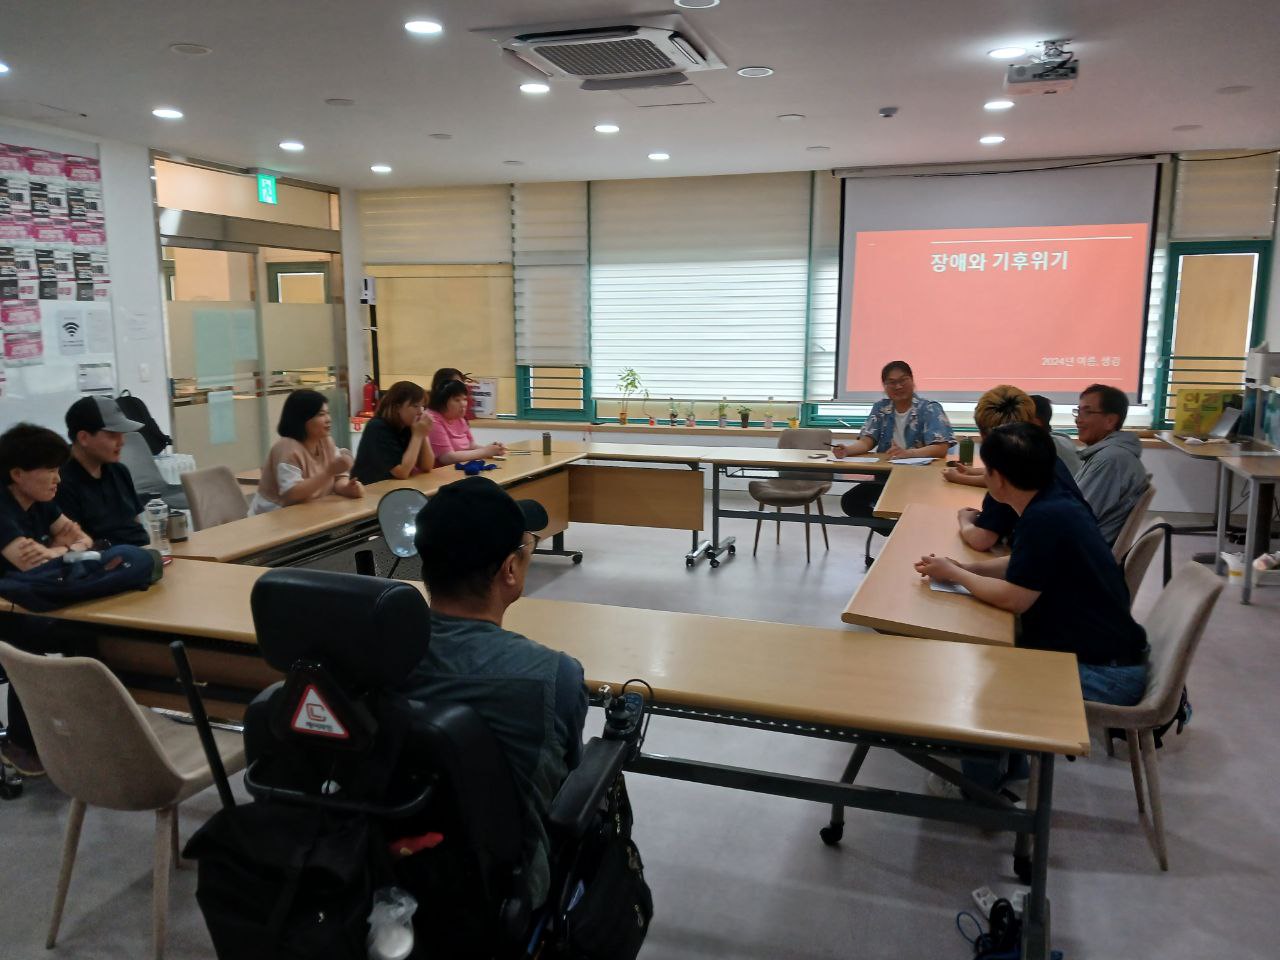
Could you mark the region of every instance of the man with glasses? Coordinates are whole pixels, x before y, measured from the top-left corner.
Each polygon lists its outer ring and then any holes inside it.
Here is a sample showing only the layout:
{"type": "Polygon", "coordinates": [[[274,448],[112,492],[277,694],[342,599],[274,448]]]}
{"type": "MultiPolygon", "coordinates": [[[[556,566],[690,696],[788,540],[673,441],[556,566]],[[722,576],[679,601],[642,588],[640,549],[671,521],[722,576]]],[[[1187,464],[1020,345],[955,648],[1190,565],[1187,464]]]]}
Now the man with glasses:
{"type": "Polygon", "coordinates": [[[1094,383],[1080,394],[1079,405],[1073,411],[1080,441],[1086,445],[1079,453],[1082,465],[1075,478],[1079,488],[1095,515],[1104,538],[1108,544],[1113,544],[1135,504],[1150,482],[1141,461],[1141,448],[1138,436],[1121,430],[1127,416],[1128,400],[1124,392],[1112,386],[1094,383]]]}
{"type": "MultiPolygon", "coordinates": [[[[889,460],[907,457],[945,457],[954,437],[953,429],[940,403],[916,395],[912,369],[906,361],[894,360],[883,367],[880,377],[887,397],[873,406],[862,428],[859,438],[850,444],[834,445],[836,456],[864,454],[871,451],[886,455],[889,460]]],[[[864,483],[853,486],[842,498],[842,509],[851,516],[867,516],[883,485],[875,483],[864,483]]]]}
{"type": "Polygon", "coordinates": [[[505,610],[521,596],[537,535],[549,523],[545,509],[533,500],[516,501],[489,478],[471,477],[443,486],[418,513],[415,540],[431,605],[431,636],[423,639],[425,653],[400,690],[411,700],[465,702],[479,713],[502,747],[524,807],[525,872],[534,907],[543,904],[549,888],[548,838],[544,822],[557,790],[580,759],[587,704],[582,666],[574,659],[502,627],[505,610]]]}

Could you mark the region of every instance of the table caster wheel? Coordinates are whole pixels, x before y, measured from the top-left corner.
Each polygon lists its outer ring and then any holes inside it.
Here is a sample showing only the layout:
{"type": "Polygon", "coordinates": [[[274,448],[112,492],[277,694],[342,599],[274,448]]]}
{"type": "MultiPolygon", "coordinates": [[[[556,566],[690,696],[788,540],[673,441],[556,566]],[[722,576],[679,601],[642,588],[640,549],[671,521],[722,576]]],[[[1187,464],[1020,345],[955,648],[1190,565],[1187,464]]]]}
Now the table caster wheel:
{"type": "Polygon", "coordinates": [[[1031,857],[1027,856],[1015,856],[1013,865],[1015,875],[1021,883],[1030,884],[1032,877],[1031,857]]]}
{"type": "Polygon", "coordinates": [[[727,549],[728,555],[732,556],[736,555],[736,545],[730,545],[727,549]]]}
{"type": "Polygon", "coordinates": [[[692,558],[685,558],[685,564],[687,568],[691,568],[695,566],[695,560],[692,558]]]}
{"type": "Polygon", "coordinates": [[[710,559],[709,563],[712,568],[717,568],[722,564],[719,560],[714,557],[710,559]]]}
{"type": "Polygon", "coordinates": [[[843,824],[831,824],[820,829],[819,834],[823,843],[828,846],[837,846],[843,837],[843,824]]]}
{"type": "Polygon", "coordinates": [[[583,560],[583,553],[574,553],[571,558],[572,563],[575,565],[581,564],[583,560]]]}

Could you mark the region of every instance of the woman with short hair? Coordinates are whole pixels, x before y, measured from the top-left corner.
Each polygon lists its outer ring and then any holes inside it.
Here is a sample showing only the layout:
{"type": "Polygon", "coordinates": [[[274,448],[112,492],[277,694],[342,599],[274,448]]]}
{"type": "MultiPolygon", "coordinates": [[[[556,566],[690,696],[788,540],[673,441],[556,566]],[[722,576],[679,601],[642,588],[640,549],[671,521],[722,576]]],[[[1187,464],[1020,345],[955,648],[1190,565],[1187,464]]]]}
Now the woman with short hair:
{"type": "Polygon", "coordinates": [[[349,451],[338,449],[331,435],[332,420],[325,395],[313,390],[300,389],[291,392],[285,400],[277,427],[280,438],[271,447],[262,470],[258,488],[250,507],[250,514],[254,515],[334,494],[351,498],[361,498],[364,492],[362,484],[349,476],[353,461],[349,451]]]}
{"type": "Polygon", "coordinates": [[[446,382],[438,389],[432,389],[428,407],[435,414],[429,437],[436,464],[441,466],[505,455],[506,449],[502,443],[478,444],[475,440],[466,419],[467,391],[465,384],[456,380],[446,382]]]}
{"type": "Polygon", "coordinates": [[[435,420],[426,407],[426,393],[421,386],[411,381],[397,381],[381,395],[374,417],[364,426],[351,475],[358,481],[365,484],[391,479],[404,480],[415,474],[429,471],[436,465],[428,437],[435,420]]]}

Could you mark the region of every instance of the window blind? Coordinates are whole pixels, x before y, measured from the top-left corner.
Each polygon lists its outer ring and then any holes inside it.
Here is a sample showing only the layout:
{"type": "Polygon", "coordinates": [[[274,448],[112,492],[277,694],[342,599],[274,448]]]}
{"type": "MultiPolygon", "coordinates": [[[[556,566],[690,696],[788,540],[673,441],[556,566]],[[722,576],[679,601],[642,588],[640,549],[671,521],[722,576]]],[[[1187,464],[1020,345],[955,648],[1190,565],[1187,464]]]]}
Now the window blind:
{"type": "Polygon", "coordinates": [[[512,191],[512,240],[515,292],[515,328],[517,364],[532,366],[585,366],[590,362],[587,329],[587,262],[588,258],[587,185],[582,182],[517,184],[512,191]]]}
{"type": "Polygon", "coordinates": [[[1172,226],[1172,240],[1232,239],[1270,239],[1273,235],[1278,175],[1280,171],[1280,151],[1254,156],[1241,156],[1233,160],[1230,154],[1198,154],[1182,156],[1178,162],[1172,226]]]}
{"type": "Polygon", "coordinates": [[[809,325],[808,330],[806,399],[813,402],[830,401],[835,392],[837,331],[838,327],[841,181],[823,170],[814,174],[813,186],[809,288],[809,325]]]}
{"type": "Polygon", "coordinates": [[[794,173],[591,183],[590,192],[591,267],[590,292],[592,379],[594,397],[617,397],[616,377],[621,369],[634,366],[652,396],[682,399],[793,400],[803,399],[808,267],[810,174],[794,173]]]}
{"type": "Polygon", "coordinates": [[[367,264],[479,264],[512,262],[511,186],[504,184],[486,186],[401,189],[359,192],[358,203],[362,249],[367,264]]]}

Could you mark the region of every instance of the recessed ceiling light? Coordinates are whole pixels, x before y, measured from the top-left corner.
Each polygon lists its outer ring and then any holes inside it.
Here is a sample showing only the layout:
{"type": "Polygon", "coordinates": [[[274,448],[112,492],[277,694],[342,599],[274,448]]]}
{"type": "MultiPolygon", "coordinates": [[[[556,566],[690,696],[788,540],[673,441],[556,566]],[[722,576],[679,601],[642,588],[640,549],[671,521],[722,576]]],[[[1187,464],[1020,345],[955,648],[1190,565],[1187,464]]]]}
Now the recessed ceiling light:
{"type": "Polygon", "coordinates": [[[688,9],[708,9],[717,6],[721,0],[673,0],[676,6],[688,9]]]}
{"type": "Polygon", "coordinates": [[[0,74],[6,74],[11,71],[9,67],[5,62],[0,62],[0,74]]]}
{"type": "Polygon", "coordinates": [[[992,58],[997,59],[1013,59],[1023,57],[1027,52],[1027,48],[1016,46],[1005,46],[989,50],[987,55],[992,58]]]}
{"type": "Polygon", "coordinates": [[[390,174],[392,171],[392,167],[386,164],[373,164],[370,168],[371,171],[378,174],[390,174]]]}
{"type": "Polygon", "coordinates": [[[184,114],[178,109],[171,107],[157,107],[152,110],[153,115],[160,119],[174,120],[183,118],[184,114]]]}
{"type": "Polygon", "coordinates": [[[337,107],[349,107],[355,105],[355,101],[347,98],[328,98],[324,101],[326,105],[337,107]]]}
{"type": "Polygon", "coordinates": [[[305,149],[304,144],[298,141],[290,140],[279,142],[280,149],[292,152],[298,152],[305,149]]]}
{"type": "Polygon", "coordinates": [[[1011,100],[1004,100],[998,99],[989,101],[984,104],[984,109],[988,111],[1002,111],[1010,109],[1016,104],[1011,100]]]}
{"type": "Polygon", "coordinates": [[[428,135],[431,139],[444,141],[452,139],[452,135],[447,133],[432,133],[428,135]]]}
{"type": "Polygon", "coordinates": [[[404,27],[406,31],[416,35],[436,35],[442,33],[443,29],[442,25],[436,21],[426,20],[412,20],[405,23],[404,27]]]}
{"type": "Polygon", "coordinates": [[[523,161],[511,159],[501,161],[503,164],[512,166],[523,165],[523,161]]]}
{"type": "Polygon", "coordinates": [[[670,154],[663,152],[654,152],[648,154],[648,159],[655,161],[665,161],[670,159],[670,154]]]}
{"type": "Polygon", "coordinates": [[[1253,89],[1251,85],[1229,85],[1217,89],[1215,92],[1224,95],[1231,95],[1243,93],[1253,89]]]}
{"type": "Polygon", "coordinates": [[[184,55],[195,56],[203,56],[212,53],[212,48],[202,44],[181,42],[172,44],[167,48],[172,52],[184,55]]]}
{"type": "Polygon", "coordinates": [[[790,122],[802,121],[802,120],[806,119],[805,115],[796,113],[791,113],[787,114],[778,115],[777,119],[781,121],[790,122]]]}
{"type": "Polygon", "coordinates": [[[813,145],[806,147],[806,151],[817,152],[828,151],[831,147],[824,145],[813,145]]]}
{"type": "Polygon", "coordinates": [[[1189,123],[1177,125],[1171,128],[1175,132],[1188,132],[1202,129],[1203,125],[1196,123],[1189,123]]]}
{"type": "Polygon", "coordinates": [[[539,95],[548,93],[551,90],[548,84],[536,82],[528,82],[520,85],[519,89],[522,93],[539,95]]]}
{"type": "Polygon", "coordinates": [[[986,135],[979,138],[979,143],[985,145],[996,145],[1005,142],[1005,137],[1000,135],[986,135]]]}
{"type": "Polygon", "coordinates": [[[614,123],[599,123],[594,126],[595,132],[606,134],[612,134],[620,131],[620,126],[614,123]]]}
{"type": "Polygon", "coordinates": [[[739,76],[751,78],[761,78],[770,76],[775,72],[772,68],[761,66],[750,66],[742,68],[737,71],[739,76]]]}

